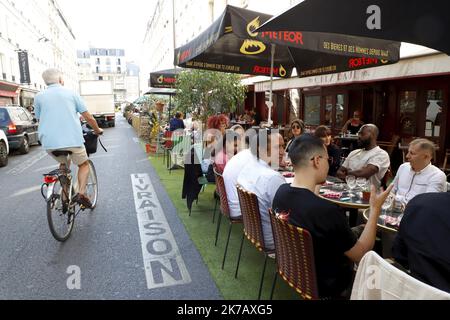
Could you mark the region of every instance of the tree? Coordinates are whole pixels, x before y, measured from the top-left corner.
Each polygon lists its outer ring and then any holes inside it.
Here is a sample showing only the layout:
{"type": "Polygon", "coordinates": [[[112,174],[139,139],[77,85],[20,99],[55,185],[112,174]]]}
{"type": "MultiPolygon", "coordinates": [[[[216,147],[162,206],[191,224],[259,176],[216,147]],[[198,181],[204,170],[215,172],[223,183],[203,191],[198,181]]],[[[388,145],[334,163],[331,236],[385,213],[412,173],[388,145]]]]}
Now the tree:
{"type": "Polygon", "coordinates": [[[239,75],[199,70],[193,70],[191,71],[185,71],[179,74],[177,79],[176,86],[177,91],[175,99],[178,110],[185,113],[189,113],[200,119],[205,123],[207,118],[212,115],[218,113],[226,113],[235,112],[238,106],[244,104],[247,88],[243,84],[242,86],[239,75]]]}

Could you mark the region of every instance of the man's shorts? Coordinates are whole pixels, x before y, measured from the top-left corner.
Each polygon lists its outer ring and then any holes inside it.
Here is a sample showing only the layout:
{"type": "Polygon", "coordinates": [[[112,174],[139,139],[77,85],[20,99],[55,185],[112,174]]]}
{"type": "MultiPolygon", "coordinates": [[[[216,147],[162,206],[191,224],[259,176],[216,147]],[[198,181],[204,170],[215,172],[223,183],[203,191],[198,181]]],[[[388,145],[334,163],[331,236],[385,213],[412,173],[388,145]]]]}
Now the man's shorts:
{"type": "Polygon", "coordinates": [[[69,157],[72,162],[76,165],[79,166],[89,160],[85,147],[81,147],[77,148],[71,148],[52,150],[47,150],[48,154],[54,159],[58,162],[62,164],[67,164],[67,157],[62,156],[58,157],[56,157],[51,153],[54,151],[69,151],[73,153],[69,156],[69,157]]]}

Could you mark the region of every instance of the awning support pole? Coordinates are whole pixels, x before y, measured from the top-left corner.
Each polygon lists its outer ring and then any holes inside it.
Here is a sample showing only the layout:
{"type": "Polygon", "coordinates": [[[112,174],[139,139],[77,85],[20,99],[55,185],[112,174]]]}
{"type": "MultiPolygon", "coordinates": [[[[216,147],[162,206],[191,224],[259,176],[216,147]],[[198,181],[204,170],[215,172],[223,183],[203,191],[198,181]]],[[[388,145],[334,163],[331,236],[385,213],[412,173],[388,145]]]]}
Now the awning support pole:
{"type": "Polygon", "coordinates": [[[274,66],[274,60],[275,56],[276,46],[277,45],[273,44],[271,46],[271,61],[270,80],[270,93],[269,102],[265,102],[268,107],[268,113],[269,111],[268,118],[268,124],[271,128],[273,123],[272,118],[273,98],[273,86],[274,66]]]}

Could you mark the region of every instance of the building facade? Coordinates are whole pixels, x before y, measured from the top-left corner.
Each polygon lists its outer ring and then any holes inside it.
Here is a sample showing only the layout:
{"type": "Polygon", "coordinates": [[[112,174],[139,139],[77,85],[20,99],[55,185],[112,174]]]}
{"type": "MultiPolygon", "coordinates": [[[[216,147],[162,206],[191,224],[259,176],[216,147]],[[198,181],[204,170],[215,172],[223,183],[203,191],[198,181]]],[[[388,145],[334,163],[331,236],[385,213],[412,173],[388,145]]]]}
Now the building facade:
{"type": "Polygon", "coordinates": [[[63,13],[55,0],[0,0],[0,104],[20,104],[24,106],[29,106],[33,104],[35,94],[46,87],[41,76],[43,71],[49,68],[57,68],[63,72],[66,86],[75,90],[78,82],[77,75],[75,36],[63,13]],[[28,57],[28,68],[19,68],[19,53],[21,57],[20,61],[22,66],[26,66],[24,57],[28,57]]]}
{"type": "Polygon", "coordinates": [[[126,101],[126,95],[127,93],[126,86],[127,66],[125,53],[125,49],[107,48],[90,48],[86,50],[77,50],[78,68],[78,73],[80,80],[111,80],[113,83],[114,94],[116,103],[122,103],[126,101]]]}
{"type": "Polygon", "coordinates": [[[141,83],[148,83],[148,79],[149,73],[162,70],[174,68],[174,48],[184,45],[199,35],[213,23],[223,12],[227,4],[265,13],[275,14],[280,13],[301,0],[280,0],[276,1],[270,0],[158,0],[154,11],[148,22],[144,43],[145,60],[140,63],[142,67],[142,74],[141,83]]]}

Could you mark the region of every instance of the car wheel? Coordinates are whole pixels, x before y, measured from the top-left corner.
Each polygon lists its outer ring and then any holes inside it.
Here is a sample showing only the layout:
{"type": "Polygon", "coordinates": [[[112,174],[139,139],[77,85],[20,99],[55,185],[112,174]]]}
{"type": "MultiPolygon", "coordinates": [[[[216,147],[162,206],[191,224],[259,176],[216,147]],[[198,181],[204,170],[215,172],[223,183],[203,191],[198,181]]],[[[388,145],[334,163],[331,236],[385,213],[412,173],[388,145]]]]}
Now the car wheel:
{"type": "Polygon", "coordinates": [[[23,143],[19,150],[20,153],[23,154],[28,154],[30,150],[29,139],[28,137],[24,137],[23,143]]]}
{"type": "Polygon", "coordinates": [[[8,164],[8,160],[7,147],[5,143],[6,142],[1,141],[0,144],[0,167],[4,167],[8,164]]]}

